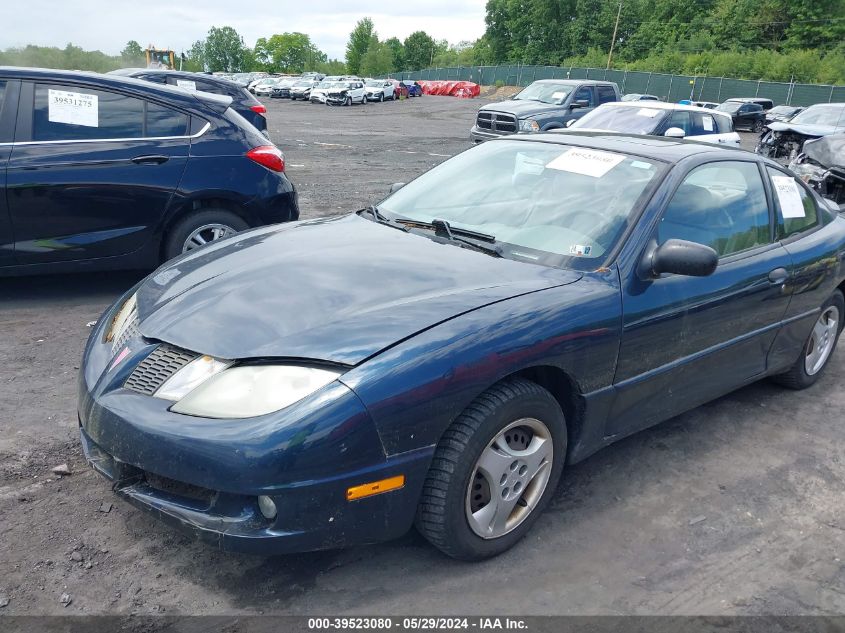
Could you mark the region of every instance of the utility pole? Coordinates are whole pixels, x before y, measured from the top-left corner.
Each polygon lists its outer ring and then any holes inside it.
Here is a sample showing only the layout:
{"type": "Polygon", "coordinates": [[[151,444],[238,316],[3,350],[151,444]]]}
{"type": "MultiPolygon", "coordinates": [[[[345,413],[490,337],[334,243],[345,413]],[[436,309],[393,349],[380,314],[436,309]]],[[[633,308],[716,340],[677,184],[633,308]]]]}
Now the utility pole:
{"type": "Polygon", "coordinates": [[[614,47],[621,15],[622,4],[622,0],[620,0],[617,14],[611,43],[608,58],[606,70],[610,69],[614,47]]]}

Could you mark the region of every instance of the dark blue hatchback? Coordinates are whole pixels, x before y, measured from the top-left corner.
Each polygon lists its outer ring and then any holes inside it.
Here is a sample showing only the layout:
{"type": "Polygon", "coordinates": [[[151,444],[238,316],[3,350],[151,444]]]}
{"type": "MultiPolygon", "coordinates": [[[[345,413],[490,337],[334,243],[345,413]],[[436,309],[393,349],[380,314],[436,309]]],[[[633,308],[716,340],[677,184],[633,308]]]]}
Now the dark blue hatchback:
{"type": "Polygon", "coordinates": [[[523,537],[551,499],[566,464],[575,463],[614,441],[766,376],[794,389],[810,387],[820,376],[834,353],[845,315],[845,219],[789,172],[773,162],[747,152],[664,138],[563,133],[493,140],[446,161],[370,208],[352,214],[254,230],[181,258],[141,281],[104,314],[85,348],[79,383],[80,432],[87,458],[126,500],[217,546],[263,553],[327,548],[396,537],[414,524],[427,539],[450,556],[474,560],[503,552],[523,537]]]}
{"type": "Polygon", "coordinates": [[[123,268],[150,268],[181,253],[251,227],[298,219],[296,191],[285,175],[283,153],[231,108],[231,98],[115,76],[67,71],[0,67],[0,274],[13,274],[123,268]]]}

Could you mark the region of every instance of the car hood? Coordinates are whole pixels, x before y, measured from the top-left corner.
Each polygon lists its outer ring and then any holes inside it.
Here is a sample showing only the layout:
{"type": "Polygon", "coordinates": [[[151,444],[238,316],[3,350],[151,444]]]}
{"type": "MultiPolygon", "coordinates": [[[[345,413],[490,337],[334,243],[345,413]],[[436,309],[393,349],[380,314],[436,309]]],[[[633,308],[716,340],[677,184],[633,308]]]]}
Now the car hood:
{"type": "Polygon", "coordinates": [[[815,161],[822,166],[828,168],[834,168],[845,170],[845,134],[838,134],[805,142],[803,146],[802,151],[807,157],[815,161]]]}
{"type": "Polygon", "coordinates": [[[785,122],[779,122],[775,121],[768,125],[770,130],[779,132],[788,131],[807,136],[820,137],[836,134],[845,130],[845,128],[837,126],[821,125],[815,125],[785,122]]]}
{"type": "Polygon", "coordinates": [[[489,111],[510,113],[520,118],[542,114],[547,112],[560,111],[564,107],[559,105],[546,104],[538,101],[520,100],[509,100],[486,105],[481,107],[479,111],[489,111]]]}
{"type": "Polygon", "coordinates": [[[137,295],[140,334],[200,353],[227,359],[274,357],[315,359],[354,365],[419,332],[464,313],[511,297],[578,281],[580,273],[503,259],[391,228],[354,215],[271,226],[254,230],[196,251],[161,267],[140,285],[137,295]]]}

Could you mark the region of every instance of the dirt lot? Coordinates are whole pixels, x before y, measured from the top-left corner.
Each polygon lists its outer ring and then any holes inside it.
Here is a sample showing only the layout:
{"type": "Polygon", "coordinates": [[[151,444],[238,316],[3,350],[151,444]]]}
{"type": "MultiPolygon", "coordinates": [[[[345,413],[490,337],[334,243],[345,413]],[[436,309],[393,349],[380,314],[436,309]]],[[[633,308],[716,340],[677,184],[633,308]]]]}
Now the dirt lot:
{"type": "MultiPolygon", "coordinates": [[[[90,323],[139,273],[0,279],[0,614],[184,614],[284,613],[647,614],[832,614],[845,612],[845,511],[843,507],[845,423],[845,351],[839,349],[821,383],[804,393],[788,392],[767,383],[754,385],[615,445],[567,472],[551,507],[522,544],[496,560],[468,565],[446,559],[414,533],[386,545],[286,557],[260,558],[222,553],[188,540],[113,497],[105,480],[86,468],[76,436],[75,375],[90,323]],[[73,474],[59,480],[50,468],[67,462],[73,474]],[[62,593],[72,601],[63,607],[62,593]]],[[[290,176],[299,188],[304,217],[338,213],[377,200],[392,182],[406,180],[468,146],[467,133],[480,101],[427,97],[413,101],[335,108],[286,101],[269,103],[271,136],[285,150],[290,176]]]]}

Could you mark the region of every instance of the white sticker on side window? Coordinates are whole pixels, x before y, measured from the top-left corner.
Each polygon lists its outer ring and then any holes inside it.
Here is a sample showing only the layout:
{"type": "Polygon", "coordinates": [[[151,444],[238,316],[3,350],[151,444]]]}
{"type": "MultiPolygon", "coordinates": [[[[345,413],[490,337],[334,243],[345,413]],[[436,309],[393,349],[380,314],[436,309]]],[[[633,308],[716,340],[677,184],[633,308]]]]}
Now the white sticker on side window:
{"type": "Polygon", "coordinates": [[[94,95],[60,90],[48,89],[48,121],[55,123],[60,123],[94,127],[98,127],[98,96],[94,95]]]}
{"type": "Polygon", "coordinates": [[[181,88],[191,91],[195,91],[197,90],[195,81],[190,80],[176,79],[176,85],[181,88]]]}
{"type": "Polygon", "coordinates": [[[617,165],[625,160],[625,156],[613,153],[581,148],[571,148],[547,164],[546,168],[575,173],[598,178],[602,177],[617,165]]]}
{"type": "Polygon", "coordinates": [[[786,176],[772,176],[772,180],[780,206],[783,219],[804,218],[806,214],[797,184],[792,177],[786,176]]]}
{"type": "Polygon", "coordinates": [[[709,116],[702,116],[702,123],[704,130],[710,132],[714,131],[714,123],[713,119],[709,116]]]}

